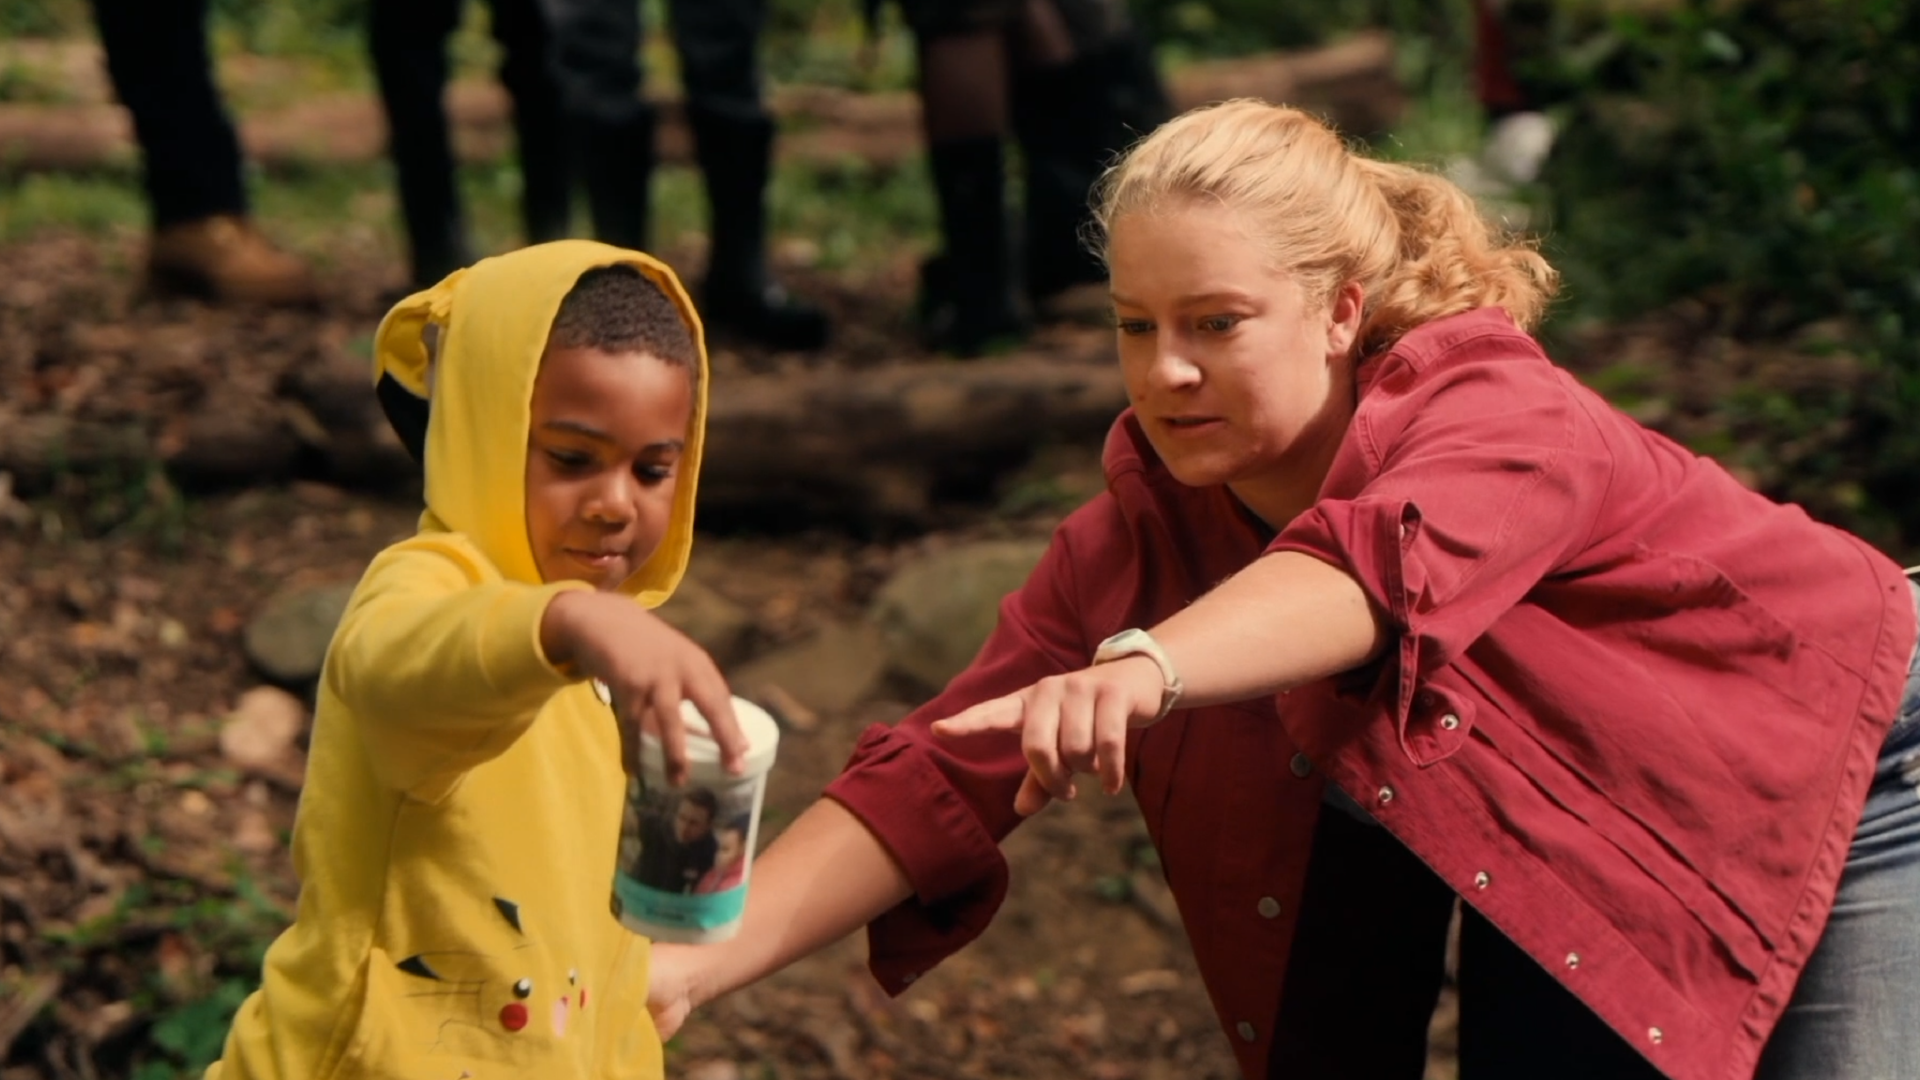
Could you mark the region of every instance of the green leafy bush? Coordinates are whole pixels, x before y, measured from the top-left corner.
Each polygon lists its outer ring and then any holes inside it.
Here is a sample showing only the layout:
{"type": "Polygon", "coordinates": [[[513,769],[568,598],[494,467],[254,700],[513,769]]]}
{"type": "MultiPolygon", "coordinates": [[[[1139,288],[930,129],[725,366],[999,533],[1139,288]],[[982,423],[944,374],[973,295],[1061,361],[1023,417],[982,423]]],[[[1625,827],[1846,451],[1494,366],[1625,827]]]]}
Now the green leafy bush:
{"type": "Polygon", "coordinates": [[[1802,466],[1826,473],[1797,481],[1862,486],[1872,504],[1862,512],[1888,515],[1920,538],[1920,423],[1920,344],[1914,337],[1920,315],[1920,178],[1914,73],[1920,70],[1920,7],[1902,0],[1683,0],[1658,5],[1560,6],[1541,47],[1522,58],[1527,81],[1561,99],[1562,134],[1544,180],[1552,202],[1549,253],[1566,274],[1568,303],[1579,313],[1611,320],[1688,299],[1706,302],[1722,333],[1745,340],[1788,340],[1817,327],[1825,348],[1846,350],[1864,374],[1839,398],[1802,403],[1764,394],[1733,394],[1726,407],[1777,444],[1817,442],[1802,466]]]}

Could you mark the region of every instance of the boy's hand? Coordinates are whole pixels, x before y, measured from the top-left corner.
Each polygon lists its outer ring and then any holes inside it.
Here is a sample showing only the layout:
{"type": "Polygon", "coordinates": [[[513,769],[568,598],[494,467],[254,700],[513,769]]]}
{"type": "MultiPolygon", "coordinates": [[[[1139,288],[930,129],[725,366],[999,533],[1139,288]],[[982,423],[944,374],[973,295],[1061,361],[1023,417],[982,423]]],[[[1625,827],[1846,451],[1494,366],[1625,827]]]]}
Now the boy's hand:
{"type": "Polygon", "coordinates": [[[707,721],[728,773],[741,773],[747,741],[733,712],[729,687],[708,654],[690,639],[626,596],[610,593],[570,591],[558,594],[547,606],[540,628],[540,644],[550,663],[601,681],[608,688],[619,727],[624,764],[630,774],[639,775],[641,732],[652,731],[661,743],[668,782],[676,787],[686,784],[688,773],[685,731],[681,711],[682,699],[691,700],[707,721]]]}

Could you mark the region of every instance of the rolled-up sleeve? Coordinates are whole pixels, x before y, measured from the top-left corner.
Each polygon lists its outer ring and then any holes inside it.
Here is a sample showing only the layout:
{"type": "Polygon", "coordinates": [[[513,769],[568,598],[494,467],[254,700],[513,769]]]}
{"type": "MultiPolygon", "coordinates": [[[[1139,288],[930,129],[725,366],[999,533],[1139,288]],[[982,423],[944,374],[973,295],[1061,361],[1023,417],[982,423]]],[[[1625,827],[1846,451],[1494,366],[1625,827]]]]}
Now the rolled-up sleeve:
{"type": "Polygon", "coordinates": [[[1302,552],[1347,570],[1388,617],[1399,638],[1383,675],[1404,751],[1424,765],[1432,755],[1408,744],[1407,722],[1420,681],[1458,656],[1498,618],[1585,543],[1612,476],[1611,460],[1563,372],[1511,334],[1455,346],[1460,352],[1422,365],[1393,358],[1364,398],[1322,498],[1285,528],[1268,550],[1302,552]]]}
{"type": "Polygon", "coordinates": [[[980,702],[1020,690],[1043,678],[1085,666],[1091,655],[1071,604],[1073,561],[1064,526],[1022,588],[1002,601],[997,626],[972,663],[940,695],[895,725],[874,725],[864,733],[845,771],[825,791],[866,823],[901,865],[914,889],[914,897],[881,916],[869,926],[870,967],[877,980],[891,993],[899,993],[923,972],[974,939],[985,929],[1007,894],[1008,868],[998,845],[1022,819],[1013,810],[1014,797],[1027,770],[1017,731],[959,739],[935,739],[928,725],[980,702]]]}

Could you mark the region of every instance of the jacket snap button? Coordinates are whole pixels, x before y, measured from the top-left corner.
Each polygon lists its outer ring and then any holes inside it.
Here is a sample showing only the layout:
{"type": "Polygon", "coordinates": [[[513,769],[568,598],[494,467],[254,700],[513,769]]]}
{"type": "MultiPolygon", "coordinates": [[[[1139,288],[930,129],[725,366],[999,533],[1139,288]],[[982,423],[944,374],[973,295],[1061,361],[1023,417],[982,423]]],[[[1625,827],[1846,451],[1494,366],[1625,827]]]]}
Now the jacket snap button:
{"type": "Polygon", "coordinates": [[[1304,778],[1311,774],[1313,766],[1309,758],[1303,753],[1295,753],[1290,762],[1290,770],[1296,777],[1304,778]]]}
{"type": "Polygon", "coordinates": [[[1490,874],[1484,870],[1475,874],[1474,883],[1476,889],[1484,890],[1489,886],[1491,881],[1490,874]]]}
{"type": "Polygon", "coordinates": [[[1262,897],[1257,904],[1257,912],[1266,919],[1273,919],[1280,915],[1282,908],[1279,902],[1274,897],[1262,897]]]}
{"type": "Polygon", "coordinates": [[[1242,1039],[1247,1042],[1253,1042],[1256,1038],[1256,1030],[1250,1022],[1242,1021],[1237,1024],[1236,1028],[1237,1032],[1242,1039]]]}
{"type": "Polygon", "coordinates": [[[1649,1038],[1653,1043],[1658,1044],[1663,1041],[1663,1031],[1658,1027],[1650,1027],[1648,1033],[1649,1038]]]}
{"type": "Polygon", "coordinates": [[[1457,729],[1460,723],[1459,717],[1456,714],[1448,713],[1441,718],[1439,722],[1441,728],[1450,731],[1457,729]]]}
{"type": "Polygon", "coordinates": [[[1378,802],[1383,805],[1390,803],[1393,799],[1395,794],[1393,789],[1389,786],[1382,786],[1379,790],[1377,797],[1378,802]]]}
{"type": "Polygon", "coordinates": [[[1569,952],[1566,958],[1566,965],[1570,970],[1578,968],[1581,961],[1580,955],[1576,952],[1569,952]]]}

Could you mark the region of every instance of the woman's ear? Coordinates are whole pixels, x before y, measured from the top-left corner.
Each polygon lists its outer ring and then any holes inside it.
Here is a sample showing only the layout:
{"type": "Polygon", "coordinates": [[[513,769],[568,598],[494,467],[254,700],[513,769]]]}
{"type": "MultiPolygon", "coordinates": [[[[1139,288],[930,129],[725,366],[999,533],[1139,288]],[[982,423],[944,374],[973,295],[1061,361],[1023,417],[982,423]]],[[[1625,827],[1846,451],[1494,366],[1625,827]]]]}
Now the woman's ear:
{"type": "Polygon", "coordinates": [[[1328,312],[1328,360],[1349,356],[1356,343],[1365,307],[1365,290],[1358,282],[1348,281],[1337,288],[1331,296],[1328,312]]]}

